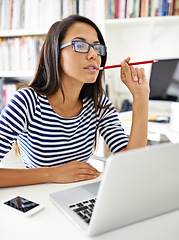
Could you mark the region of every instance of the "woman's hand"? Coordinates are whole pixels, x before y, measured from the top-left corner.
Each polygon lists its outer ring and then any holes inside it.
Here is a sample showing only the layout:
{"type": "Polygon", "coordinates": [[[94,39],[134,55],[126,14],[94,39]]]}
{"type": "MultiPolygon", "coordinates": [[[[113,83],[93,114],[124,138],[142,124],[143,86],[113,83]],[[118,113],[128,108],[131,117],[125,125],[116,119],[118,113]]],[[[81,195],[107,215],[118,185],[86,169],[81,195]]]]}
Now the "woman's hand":
{"type": "Polygon", "coordinates": [[[149,92],[150,92],[148,80],[147,79],[143,68],[134,68],[133,66],[129,66],[128,64],[130,60],[130,58],[128,58],[121,62],[121,79],[128,88],[133,96],[132,119],[132,123],[130,135],[128,144],[125,150],[133,149],[146,146],[147,144],[147,137],[148,117],[148,108],[149,92]]]}
{"type": "Polygon", "coordinates": [[[100,172],[96,169],[87,163],[85,162],[72,161],[70,162],[60,166],[54,167],[49,168],[50,177],[49,182],[60,183],[68,183],[75,182],[97,178],[100,174],[100,172]]]}
{"type": "Polygon", "coordinates": [[[4,168],[0,169],[0,187],[8,187],[17,186],[28,185],[44,183],[68,183],[80,181],[85,180],[93,179],[99,176],[100,174],[101,173],[87,163],[83,162],[73,161],[66,164],[54,167],[28,168],[30,169],[6,169],[4,168]]]}
{"type": "Polygon", "coordinates": [[[150,90],[148,81],[145,75],[145,72],[143,68],[134,68],[133,66],[129,66],[128,64],[130,60],[129,56],[128,58],[121,62],[121,79],[128,88],[133,96],[133,98],[135,97],[147,96],[148,98],[150,90]]]}

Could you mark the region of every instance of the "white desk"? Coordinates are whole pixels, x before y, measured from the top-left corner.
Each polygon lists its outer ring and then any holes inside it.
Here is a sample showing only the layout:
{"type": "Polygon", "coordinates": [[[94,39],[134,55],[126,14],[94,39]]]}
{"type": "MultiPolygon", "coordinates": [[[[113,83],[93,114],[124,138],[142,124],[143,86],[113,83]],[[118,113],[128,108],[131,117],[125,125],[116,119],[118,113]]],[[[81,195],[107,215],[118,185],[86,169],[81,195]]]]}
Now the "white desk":
{"type": "MultiPolygon", "coordinates": [[[[0,207],[0,240],[10,240],[14,239],[23,240],[41,239],[46,240],[52,239],[54,240],[58,239],[65,240],[79,240],[90,239],[80,233],[80,232],[68,219],[51,201],[49,197],[49,193],[85,183],[85,182],[80,183],[66,184],[43,184],[28,186],[8,188],[0,189],[0,201],[5,198],[9,198],[14,195],[21,195],[44,205],[45,209],[30,218],[26,218],[2,207],[0,207]]],[[[129,240],[179,240],[179,210],[170,213],[123,228],[92,238],[92,239],[96,240],[129,240]]]]}

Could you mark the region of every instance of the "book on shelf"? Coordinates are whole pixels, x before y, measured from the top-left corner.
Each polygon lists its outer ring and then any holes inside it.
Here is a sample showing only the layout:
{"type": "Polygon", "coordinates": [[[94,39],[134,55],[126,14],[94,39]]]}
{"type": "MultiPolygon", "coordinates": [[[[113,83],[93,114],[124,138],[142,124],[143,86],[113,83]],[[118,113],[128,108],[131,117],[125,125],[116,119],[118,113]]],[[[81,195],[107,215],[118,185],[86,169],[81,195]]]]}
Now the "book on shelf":
{"type": "MultiPolygon", "coordinates": [[[[40,32],[38,37],[38,30],[46,29],[52,25],[55,22],[71,14],[78,14],[86,16],[92,19],[98,24],[97,22],[101,21],[99,12],[99,8],[96,8],[96,0],[0,0],[0,30],[1,34],[0,41],[0,76],[16,76],[23,75],[28,77],[28,73],[33,72],[36,66],[38,57],[46,32],[40,32]],[[23,33],[27,36],[19,37],[19,31],[12,31],[13,35],[7,36],[7,30],[16,30],[18,29],[32,30],[29,35],[31,34],[34,36],[28,36],[27,37],[28,32],[23,33]],[[36,30],[34,35],[34,30],[36,30]]],[[[98,4],[99,7],[99,1],[98,4]]]]}
{"type": "Polygon", "coordinates": [[[28,29],[48,28],[55,22],[60,20],[65,17],[69,16],[71,14],[79,14],[88,17],[97,22],[99,15],[100,10],[95,8],[96,4],[96,0],[0,0],[0,30],[17,29],[28,29]]]}
{"type": "Polygon", "coordinates": [[[109,19],[120,18],[118,19],[125,18],[146,17],[163,16],[179,15],[179,0],[105,0],[105,19],[109,19]]]}
{"type": "Polygon", "coordinates": [[[12,97],[16,91],[17,89],[17,85],[19,82],[18,80],[12,79],[0,78],[0,112],[2,111],[4,107],[5,107],[12,97]]]}
{"type": "Polygon", "coordinates": [[[0,114],[1,112],[4,107],[3,93],[3,84],[4,78],[0,78],[0,114]]]}
{"type": "Polygon", "coordinates": [[[61,19],[61,1],[59,0],[4,0],[0,0],[0,29],[2,30],[13,29],[19,29],[26,28],[24,29],[44,28],[44,26],[46,26],[50,27],[52,23],[61,19]]]}
{"type": "Polygon", "coordinates": [[[0,72],[7,71],[17,71],[15,72],[24,71],[32,71],[35,69],[37,62],[40,50],[42,46],[44,39],[44,37],[37,36],[33,37],[28,36],[30,37],[21,37],[15,38],[17,37],[11,38],[1,38],[0,41],[0,72]]]}

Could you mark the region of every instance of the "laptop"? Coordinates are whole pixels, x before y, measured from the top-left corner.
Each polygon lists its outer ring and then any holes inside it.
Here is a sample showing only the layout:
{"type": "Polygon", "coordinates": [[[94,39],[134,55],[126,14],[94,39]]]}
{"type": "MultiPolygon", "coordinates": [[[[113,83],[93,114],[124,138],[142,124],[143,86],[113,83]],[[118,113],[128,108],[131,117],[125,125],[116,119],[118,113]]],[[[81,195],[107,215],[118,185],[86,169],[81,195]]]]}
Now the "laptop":
{"type": "Polygon", "coordinates": [[[151,146],[119,153],[113,155],[108,158],[101,181],[91,183],[56,192],[50,194],[50,198],[63,213],[87,236],[94,236],[119,228],[147,219],[179,209],[179,143],[163,143],[163,144],[151,146]]]}

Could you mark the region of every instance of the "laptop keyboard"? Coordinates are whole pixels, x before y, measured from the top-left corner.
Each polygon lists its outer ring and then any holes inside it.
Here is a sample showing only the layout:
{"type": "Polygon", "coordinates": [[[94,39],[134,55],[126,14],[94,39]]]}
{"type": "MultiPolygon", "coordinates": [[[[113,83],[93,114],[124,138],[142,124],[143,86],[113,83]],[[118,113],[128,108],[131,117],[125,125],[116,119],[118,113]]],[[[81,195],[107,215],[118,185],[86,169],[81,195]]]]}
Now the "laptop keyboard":
{"type": "Polygon", "coordinates": [[[70,208],[71,209],[87,223],[89,224],[92,214],[96,200],[96,198],[94,198],[89,200],[76,203],[69,206],[70,208]]]}

